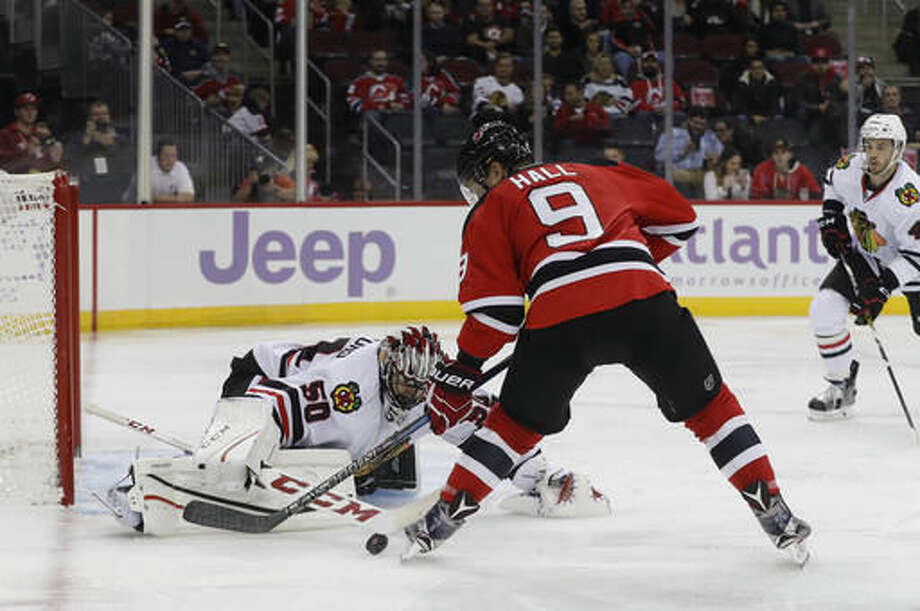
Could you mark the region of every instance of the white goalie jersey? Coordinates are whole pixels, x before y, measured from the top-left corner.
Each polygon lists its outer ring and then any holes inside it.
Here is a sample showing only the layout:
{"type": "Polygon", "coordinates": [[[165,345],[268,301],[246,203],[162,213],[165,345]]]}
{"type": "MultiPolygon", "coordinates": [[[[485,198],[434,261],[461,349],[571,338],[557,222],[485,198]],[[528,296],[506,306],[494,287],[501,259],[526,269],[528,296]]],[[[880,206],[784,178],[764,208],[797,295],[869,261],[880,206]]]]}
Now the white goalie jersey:
{"type": "MultiPolygon", "coordinates": [[[[307,346],[293,343],[263,343],[255,346],[251,353],[264,375],[255,375],[231,393],[262,397],[273,405],[273,418],[280,431],[279,447],[284,448],[338,448],[347,450],[353,457],[362,455],[408,422],[422,415],[423,405],[418,405],[397,419],[388,419],[378,361],[380,341],[364,337],[351,337],[307,346]]],[[[477,396],[477,406],[468,420],[457,425],[444,438],[457,445],[465,440],[485,418],[490,398],[484,393],[477,396]]],[[[426,431],[422,429],[416,436],[424,435],[426,431]]]]}
{"type": "Polygon", "coordinates": [[[844,206],[844,213],[849,217],[858,250],[875,266],[873,256],[894,273],[902,288],[909,283],[920,281],[920,177],[903,161],[899,161],[897,169],[888,182],[879,190],[873,191],[865,187],[863,166],[865,161],[865,153],[857,153],[843,156],[827,172],[825,179],[824,199],[840,201],[844,206]]]}

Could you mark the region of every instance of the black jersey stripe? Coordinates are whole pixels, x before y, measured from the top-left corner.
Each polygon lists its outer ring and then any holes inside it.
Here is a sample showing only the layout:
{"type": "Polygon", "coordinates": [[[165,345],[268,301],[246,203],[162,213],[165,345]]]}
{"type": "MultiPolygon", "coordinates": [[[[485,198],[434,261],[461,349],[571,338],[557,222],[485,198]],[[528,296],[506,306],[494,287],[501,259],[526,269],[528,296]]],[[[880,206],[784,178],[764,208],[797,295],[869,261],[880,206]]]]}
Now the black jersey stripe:
{"type": "Polygon", "coordinates": [[[259,365],[255,358],[252,349],[242,357],[233,357],[231,364],[231,372],[229,377],[225,381],[222,388],[221,396],[222,398],[242,396],[246,394],[253,377],[266,375],[259,365]]]}
{"type": "Polygon", "coordinates": [[[288,364],[292,356],[299,352],[302,348],[296,348],[286,352],[281,356],[279,370],[279,377],[287,377],[288,373],[288,364]]]}
{"type": "Polygon", "coordinates": [[[733,431],[710,450],[711,457],[719,469],[746,450],[760,443],[760,440],[753,428],[750,424],[744,424],[733,431]]]}
{"type": "Polygon", "coordinates": [[[639,262],[646,263],[657,269],[657,266],[649,253],[641,248],[625,246],[614,247],[600,248],[586,253],[574,259],[547,263],[534,274],[527,286],[527,294],[531,299],[540,287],[540,286],[553,279],[599,266],[611,263],[628,262],[639,262]]]}
{"type": "Polygon", "coordinates": [[[485,467],[499,479],[506,477],[513,466],[513,460],[501,448],[473,434],[459,446],[462,452],[485,467]]]}
{"type": "Polygon", "coordinates": [[[337,339],[331,342],[326,341],[322,341],[312,345],[302,348],[301,353],[297,360],[298,366],[303,360],[311,361],[318,354],[332,354],[342,349],[348,342],[350,338],[345,337],[337,339]]]}
{"type": "Polygon", "coordinates": [[[920,253],[915,252],[906,250],[900,250],[898,251],[906,261],[919,271],[920,271],[920,253]]]}
{"type": "Polygon", "coordinates": [[[291,386],[285,384],[277,380],[266,380],[260,385],[270,388],[285,392],[289,398],[292,429],[291,445],[296,444],[303,438],[304,432],[303,411],[300,400],[299,390],[291,386]]]}

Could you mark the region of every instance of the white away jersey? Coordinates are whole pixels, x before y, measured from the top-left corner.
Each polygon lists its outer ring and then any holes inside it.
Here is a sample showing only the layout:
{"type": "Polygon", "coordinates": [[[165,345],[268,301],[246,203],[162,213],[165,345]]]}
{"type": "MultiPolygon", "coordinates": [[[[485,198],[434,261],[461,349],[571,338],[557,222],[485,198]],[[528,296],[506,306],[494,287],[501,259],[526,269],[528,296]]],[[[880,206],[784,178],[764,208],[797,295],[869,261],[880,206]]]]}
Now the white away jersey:
{"type": "Polygon", "coordinates": [[[849,217],[857,247],[865,254],[878,259],[896,275],[902,287],[909,282],[920,279],[920,189],[920,178],[904,161],[900,161],[897,169],[889,181],[878,192],[864,188],[863,152],[844,156],[828,169],[825,179],[824,200],[839,200],[844,206],[844,212],[849,217]]]}
{"type": "MultiPolygon", "coordinates": [[[[353,458],[362,455],[398,429],[423,414],[423,403],[419,404],[397,422],[386,420],[378,362],[379,340],[363,337],[351,337],[307,346],[294,343],[261,343],[252,348],[253,357],[267,377],[256,377],[250,383],[245,394],[266,398],[272,402],[274,409],[273,417],[281,432],[280,448],[318,447],[347,449],[353,458]]],[[[443,436],[448,442],[459,444],[483,423],[491,397],[483,396],[477,397],[476,408],[467,420],[448,430],[443,436]]],[[[413,438],[423,435],[429,430],[423,427],[413,438]]]]}

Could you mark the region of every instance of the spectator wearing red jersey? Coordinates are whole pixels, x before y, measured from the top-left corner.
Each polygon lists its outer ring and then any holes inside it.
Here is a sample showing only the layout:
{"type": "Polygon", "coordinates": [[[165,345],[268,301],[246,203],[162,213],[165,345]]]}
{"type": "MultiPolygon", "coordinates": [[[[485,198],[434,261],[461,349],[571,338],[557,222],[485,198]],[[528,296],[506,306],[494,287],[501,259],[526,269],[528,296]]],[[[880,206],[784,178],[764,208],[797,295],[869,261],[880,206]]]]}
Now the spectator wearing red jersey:
{"type": "Polygon", "coordinates": [[[439,112],[443,114],[452,114],[457,112],[461,94],[460,89],[452,75],[441,67],[431,53],[425,51],[422,56],[422,74],[421,101],[422,109],[439,112]]]}
{"type": "Polygon", "coordinates": [[[219,94],[221,90],[234,85],[242,84],[242,81],[236,73],[230,71],[230,47],[225,43],[218,43],[214,48],[210,62],[203,67],[201,74],[202,82],[194,88],[195,94],[210,105],[215,106],[219,105],[221,101],[219,94]]]}
{"type": "Polygon", "coordinates": [[[561,138],[570,138],[582,143],[594,142],[602,138],[610,132],[610,121],[603,107],[586,101],[580,85],[573,83],[566,83],[564,87],[564,101],[557,111],[553,121],[554,132],[561,138]]]}
{"type": "Polygon", "coordinates": [[[801,163],[794,158],[787,141],[783,139],[777,139],[773,145],[771,157],[757,165],[754,170],[750,194],[752,199],[796,199],[801,200],[820,199],[821,191],[812,173],[801,163]]]}
{"type": "Polygon", "coordinates": [[[0,168],[12,173],[27,173],[31,171],[44,171],[58,167],[63,153],[63,146],[53,135],[45,123],[37,121],[39,99],[34,93],[24,92],[16,98],[14,111],[15,121],[0,131],[0,168]]]}
{"type": "MultiPolygon", "coordinates": [[[[652,51],[648,51],[642,55],[641,71],[638,77],[631,82],[633,97],[637,104],[637,110],[640,115],[655,117],[663,116],[665,109],[665,101],[664,80],[656,53],[652,51]]],[[[680,111],[685,107],[686,99],[684,92],[677,83],[673,81],[673,111],[680,111]]]]}
{"type": "Polygon", "coordinates": [[[204,21],[199,13],[187,5],[185,0],[170,0],[158,8],[154,16],[154,33],[157,37],[176,36],[175,25],[182,20],[186,21],[190,24],[192,37],[202,43],[207,44],[209,40],[208,33],[204,21]]]}
{"type": "Polygon", "coordinates": [[[324,29],[339,33],[345,33],[359,30],[357,16],[352,10],[352,4],[351,0],[336,0],[332,9],[322,13],[319,19],[315,21],[313,27],[319,29],[324,29]]]}
{"type": "Polygon", "coordinates": [[[410,104],[410,97],[404,81],[400,76],[386,72],[389,60],[387,50],[377,49],[372,52],[369,61],[369,71],[355,79],[350,85],[347,92],[347,103],[352,112],[359,114],[368,111],[385,111],[402,110],[408,108],[410,104]]]}

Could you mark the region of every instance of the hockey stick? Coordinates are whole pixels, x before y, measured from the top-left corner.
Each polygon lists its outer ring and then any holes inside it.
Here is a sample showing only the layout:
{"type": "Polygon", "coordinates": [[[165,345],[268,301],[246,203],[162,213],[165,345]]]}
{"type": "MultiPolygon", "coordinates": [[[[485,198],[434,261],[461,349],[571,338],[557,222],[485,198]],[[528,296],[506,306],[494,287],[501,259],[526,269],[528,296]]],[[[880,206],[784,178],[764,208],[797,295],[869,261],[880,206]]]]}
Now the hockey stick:
{"type": "MultiPolygon", "coordinates": [[[[360,526],[376,532],[391,533],[399,531],[414,520],[432,504],[440,490],[436,490],[418,499],[409,502],[404,505],[386,509],[361,500],[362,509],[373,509],[373,514],[370,518],[364,517],[368,512],[361,512],[345,514],[330,507],[321,505],[313,506],[318,510],[331,513],[345,519],[353,515],[362,515],[358,521],[360,526]]],[[[83,409],[92,414],[131,430],[150,437],[165,444],[178,449],[189,455],[194,452],[194,446],[186,441],[156,432],[156,429],[152,426],[102,408],[95,404],[87,404],[83,409]]],[[[121,517],[109,503],[93,490],[92,495],[107,509],[117,517],[121,517]]]]}
{"type": "MultiPolygon", "coordinates": [[[[915,443],[920,443],[920,434],[915,425],[894,373],[891,363],[881,341],[877,330],[874,325],[874,321],[868,320],[866,322],[872,332],[873,338],[878,348],[880,354],[883,360],[897,396],[902,410],[909,426],[914,434],[915,443]]],[[[851,267],[842,254],[839,259],[849,279],[855,294],[858,296],[858,285],[851,267]]]]}
{"type": "Polygon", "coordinates": [[[106,410],[95,404],[87,404],[82,407],[85,411],[121,426],[152,438],[183,451],[185,454],[192,454],[194,450],[193,446],[182,440],[157,432],[156,428],[131,418],[106,410]]]}
{"type": "MultiPolygon", "coordinates": [[[[390,436],[365,454],[333,474],[309,491],[288,505],[271,514],[263,515],[254,515],[223,506],[201,501],[191,501],[185,507],[183,516],[186,521],[204,526],[247,533],[267,533],[296,513],[303,511],[307,506],[319,497],[356,473],[365,469],[371,469],[382,463],[393,450],[411,438],[412,434],[429,424],[429,417],[426,413],[421,416],[390,436]]],[[[507,368],[512,356],[508,356],[484,373],[477,387],[483,384],[507,368]]]]}

